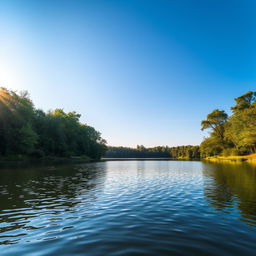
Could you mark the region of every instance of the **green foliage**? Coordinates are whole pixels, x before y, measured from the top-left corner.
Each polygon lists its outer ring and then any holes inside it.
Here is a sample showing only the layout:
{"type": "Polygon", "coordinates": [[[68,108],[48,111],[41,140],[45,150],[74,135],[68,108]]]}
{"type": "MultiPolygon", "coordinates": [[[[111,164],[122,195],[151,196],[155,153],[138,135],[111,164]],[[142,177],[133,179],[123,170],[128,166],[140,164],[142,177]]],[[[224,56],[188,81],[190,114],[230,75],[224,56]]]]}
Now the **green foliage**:
{"type": "Polygon", "coordinates": [[[207,138],[201,143],[200,147],[201,157],[203,158],[208,156],[212,156],[221,154],[222,150],[222,146],[220,141],[217,137],[213,136],[208,138],[207,138]]]}
{"type": "Polygon", "coordinates": [[[32,128],[30,123],[28,123],[23,126],[17,132],[17,139],[16,143],[17,147],[17,152],[19,152],[22,154],[30,154],[34,152],[36,143],[37,143],[38,136],[34,130],[32,128]]]}
{"type": "Polygon", "coordinates": [[[171,158],[176,159],[180,158],[187,159],[199,159],[200,157],[200,151],[199,146],[185,146],[173,147],[161,146],[150,148],[146,148],[142,145],[138,145],[137,148],[121,147],[108,147],[108,151],[106,153],[105,157],[114,158],[171,158]]]}
{"type": "Polygon", "coordinates": [[[237,111],[230,117],[229,122],[229,126],[227,126],[226,133],[225,133],[228,138],[233,142],[237,149],[243,148],[247,148],[247,152],[254,153],[256,150],[256,107],[255,105],[251,105],[250,107],[237,111]]]}
{"type": "Polygon", "coordinates": [[[226,111],[222,110],[215,109],[214,111],[207,115],[207,119],[202,121],[201,124],[201,130],[210,129],[208,128],[212,129],[212,132],[213,136],[217,137],[222,145],[224,142],[224,126],[227,120],[228,116],[225,112],[226,111]]]}
{"type": "Polygon", "coordinates": [[[256,92],[249,91],[243,95],[239,97],[235,98],[236,104],[236,106],[232,107],[231,108],[231,109],[234,113],[239,112],[245,109],[250,108],[254,103],[255,105],[256,96],[256,92]]]}
{"type": "Polygon", "coordinates": [[[138,145],[137,148],[117,147],[111,147],[107,148],[105,140],[101,138],[101,134],[92,127],[85,124],[80,123],[80,114],[73,112],[66,113],[63,109],[56,109],[47,113],[41,110],[35,108],[27,92],[23,92],[19,94],[5,88],[0,88],[0,156],[23,155],[31,155],[40,157],[45,156],[64,156],[64,157],[85,155],[94,159],[98,159],[106,153],[106,157],[136,158],[145,157],[158,157],[196,159],[203,157],[218,155],[222,155],[226,156],[240,154],[256,153],[256,92],[250,91],[243,95],[235,99],[236,105],[231,108],[233,113],[230,117],[222,110],[216,109],[208,115],[201,123],[201,130],[209,129],[210,133],[208,138],[204,139],[200,146],[186,146],[172,147],[162,146],[150,148],[146,148],[142,145],[138,145]]]}
{"type": "Polygon", "coordinates": [[[106,141],[101,138],[101,134],[92,127],[79,123],[80,114],[73,112],[65,113],[63,109],[57,109],[46,113],[41,110],[35,109],[31,100],[27,92],[18,93],[0,87],[0,155],[18,155],[16,154],[39,156],[64,156],[85,155],[97,159],[101,157],[106,152],[106,141]]]}
{"type": "Polygon", "coordinates": [[[240,154],[240,155],[252,153],[256,153],[256,92],[251,92],[251,91],[237,98],[235,98],[236,104],[235,106],[231,108],[233,114],[228,118],[224,111],[215,110],[207,116],[207,120],[202,121],[202,129],[210,128],[211,130],[210,137],[205,139],[201,144],[200,148],[202,157],[217,155],[221,154],[225,156],[234,155],[240,154]]]}

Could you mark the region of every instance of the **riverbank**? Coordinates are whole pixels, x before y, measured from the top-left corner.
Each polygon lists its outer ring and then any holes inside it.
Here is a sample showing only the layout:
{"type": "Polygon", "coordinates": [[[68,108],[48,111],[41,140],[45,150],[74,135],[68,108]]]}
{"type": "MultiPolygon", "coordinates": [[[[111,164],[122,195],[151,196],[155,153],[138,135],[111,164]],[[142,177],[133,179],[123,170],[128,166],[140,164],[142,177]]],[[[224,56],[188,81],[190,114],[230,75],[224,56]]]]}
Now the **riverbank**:
{"type": "Polygon", "coordinates": [[[214,162],[224,161],[239,162],[243,162],[243,161],[256,163],[256,154],[249,154],[251,155],[239,156],[214,156],[205,158],[205,160],[206,160],[214,162]]]}
{"type": "Polygon", "coordinates": [[[101,158],[101,161],[200,161],[200,159],[191,159],[183,157],[175,158],[166,158],[162,157],[154,158],[144,158],[140,157],[136,158],[132,158],[126,157],[128,158],[110,158],[105,157],[101,158]]]}

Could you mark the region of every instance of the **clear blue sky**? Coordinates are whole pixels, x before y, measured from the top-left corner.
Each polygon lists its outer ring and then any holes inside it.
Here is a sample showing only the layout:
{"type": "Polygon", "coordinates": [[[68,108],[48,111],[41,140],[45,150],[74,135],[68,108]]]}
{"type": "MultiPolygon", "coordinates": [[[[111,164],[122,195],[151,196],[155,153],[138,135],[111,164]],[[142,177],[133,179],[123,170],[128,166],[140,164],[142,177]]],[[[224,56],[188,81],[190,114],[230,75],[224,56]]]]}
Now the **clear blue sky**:
{"type": "Polygon", "coordinates": [[[256,74],[256,1],[239,0],[132,0],[36,1],[25,1],[0,0],[0,85],[16,90],[28,90],[36,107],[46,110],[62,107],[66,111],[75,110],[83,115],[81,121],[94,126],[111,145],[135,146],[143,143],[145,146],[199,144],[205,134],[200,131],[200,122],[211,111],[216,108],[228,110],[234,104],[233,99],[249,90],[255,90],[256,74]]]}

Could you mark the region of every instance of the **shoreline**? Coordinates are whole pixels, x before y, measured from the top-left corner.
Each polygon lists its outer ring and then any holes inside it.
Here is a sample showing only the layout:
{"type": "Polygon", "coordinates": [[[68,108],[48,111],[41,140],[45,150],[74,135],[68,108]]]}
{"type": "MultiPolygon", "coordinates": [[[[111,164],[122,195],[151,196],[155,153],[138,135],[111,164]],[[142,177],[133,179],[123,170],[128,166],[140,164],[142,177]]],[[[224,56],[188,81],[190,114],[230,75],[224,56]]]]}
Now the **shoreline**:
{"type": "Polygon", "coordinates": [[[241,162],[256,163],[256,154],[249,154],[251,155],[239,156],[217,156],[207,157],[203,160],[205,160],[213,162],[223,162],[221,161],[230,162],[241,162]]]}
{"type": "Polygon", "coordinates": [[[163,158],[165,157],[161,158],[162,157],[158,158],[141,158],[143,157],[139,158],[140,157],[136,158],[135,157],[133,158],[106,158],[102,157],[100,161],[200,161],[200,159],[196,159],[180,158],[163,158]]]}
{"type": "Polygon", "coordinates": [[[54,164],[58,165],[65,164],[79,164],[95,162],[116,161],[198,161],[221,162],[226,162],[241,163],[243,162],[256,164],[256,154],[250,154],[252,155],[238,156],[213,156],[200,159],[195,159],[181,158],[183,157],[177,158],[111,158],[103,157],[99,159],[93,159],[89,157],[84,156],[78,157],[80,156],[68,157],[59,157],[49,156],[41,158],[30,157],[18,156],[12,156],[0,158],[0,169],[3,167],[11,167],[22,166],[35,165],[33,166],[42,165],[50,165],[54,164]]]}

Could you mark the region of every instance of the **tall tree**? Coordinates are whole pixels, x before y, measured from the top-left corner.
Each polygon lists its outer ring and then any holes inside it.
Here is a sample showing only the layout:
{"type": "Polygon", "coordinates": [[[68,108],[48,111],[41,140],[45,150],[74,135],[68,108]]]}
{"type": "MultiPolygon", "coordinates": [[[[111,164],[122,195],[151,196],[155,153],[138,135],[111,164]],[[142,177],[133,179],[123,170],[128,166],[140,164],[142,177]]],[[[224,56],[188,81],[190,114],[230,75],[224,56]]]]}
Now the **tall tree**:
{"type": "Polygon", "coordinates": [[[254,103],[255,105],[256,97],[256,92],[248,91],[248,92],[236,98],[235,97],[236,104],[235,106],[231,108],[234,113],[238,112],[245,109],[250,108],[254,103]]]}
{"type": "Polygon", "coordinates": [[[101,138],[101,134],[92,127],[80,123],[80,114],[73,112],[66,113],[63,109],[58,109],[45,113],[44,111],[35,109],[33,104],[27,92],[18,93],[4,88],[0,88],[0,155],[27,155],[42,156],[46,155],[59,156],[86,155],[95,158],[100,158],[106,150],[106,141],[101,138]]]}
{"type": "Polygon", "coordinates": [[[241,154],[256,153],[256,92],[250,91],[236,98],[235,99],[236,105],[231,108],[233,114],[228,118],[226,113],[217,109],[208,115],[206,120],[202,121],[202,130],[210,128],[211,132],[210,137],[205,139],[200,146],[201,154],[203,157],[212,155],[221,154],[226,155],[241,154]]]}
{"type": "Polygon", "coordinates": [[[224,133],[225,129],[224,126],[227,120],[228,116],[225,112],[226,111],[222,110],[215,109],[214,111],[207,115],[207,118],[201,122],[201,130],[210,129],[212,129],[213,135],[214,135],[219,138],[222,144],[224,144],[224,133]]]}

